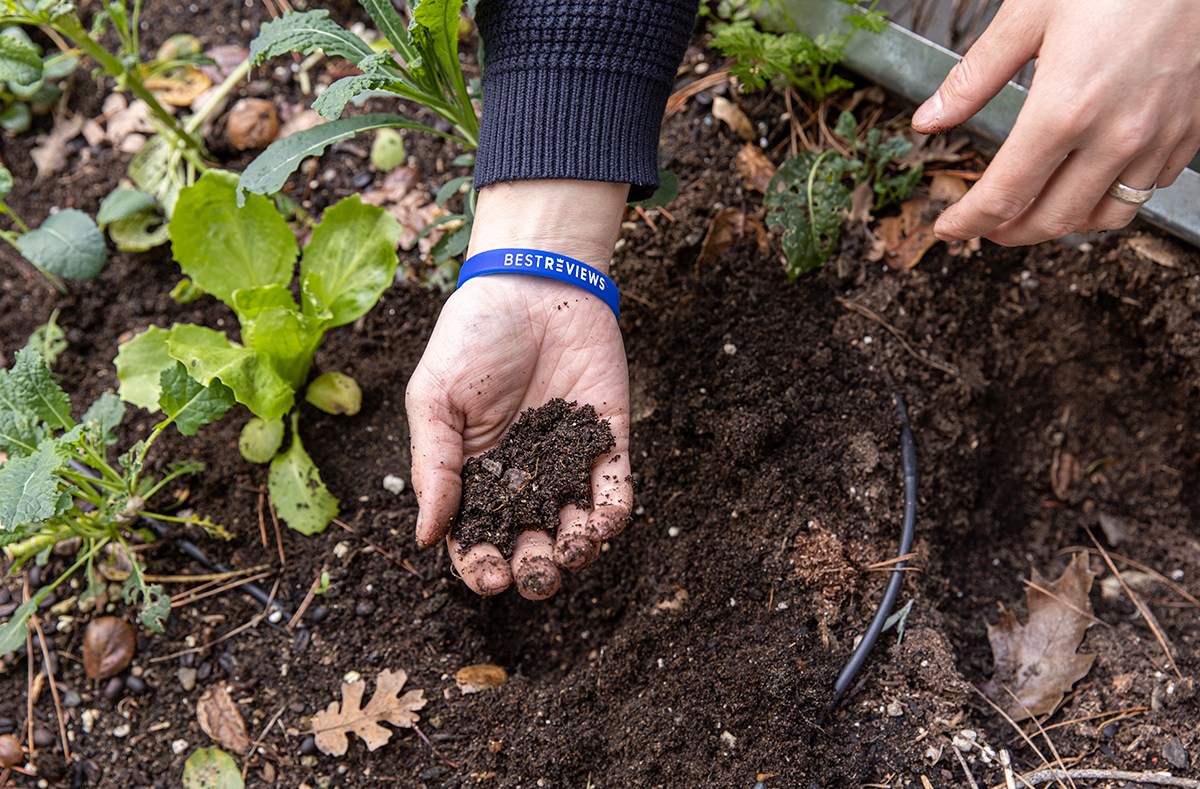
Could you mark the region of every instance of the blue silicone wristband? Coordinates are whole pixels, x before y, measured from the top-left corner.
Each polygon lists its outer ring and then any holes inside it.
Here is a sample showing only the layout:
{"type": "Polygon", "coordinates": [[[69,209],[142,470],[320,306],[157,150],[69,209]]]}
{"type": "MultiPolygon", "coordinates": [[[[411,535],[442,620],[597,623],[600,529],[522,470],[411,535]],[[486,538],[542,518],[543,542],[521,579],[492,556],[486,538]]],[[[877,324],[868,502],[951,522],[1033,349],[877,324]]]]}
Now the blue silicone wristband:
{"type": "Polygon", "coordinates": [[[615,315],[619,317],[619,293],[616,285],[608,276],[591,266],[576,259],[540,250],[516,248],[502,248],[490,250],[473,255],[462,266],[457,283],[458,287],[474,277],[493,274],[524,274],[544,277],[572,284],[590,292],[608,305],[615,315]]]}

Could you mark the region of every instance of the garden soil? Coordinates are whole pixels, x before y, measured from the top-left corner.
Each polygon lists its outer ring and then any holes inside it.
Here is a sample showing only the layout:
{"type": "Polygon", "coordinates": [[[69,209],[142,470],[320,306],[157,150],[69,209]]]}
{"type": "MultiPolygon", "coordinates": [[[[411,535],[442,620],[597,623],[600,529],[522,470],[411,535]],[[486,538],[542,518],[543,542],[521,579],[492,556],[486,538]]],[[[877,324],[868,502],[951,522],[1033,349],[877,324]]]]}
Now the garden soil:
{"type": "MultiPolygon", "coordinates": [[[[197,723],[196,702],[208,687],[224,686],[238,705],[255,746],[246,767],[249,787],[968,787],[953,738],[981,787],[1003,781],[995,752],[1007,747],[1020,771],[1044,762],[974,689],[992,675],[986,628],[1004,606],[1024,615],[1024,580],[1033,568],[1056,578],[1069,550],[1100,544],[1200,594],[1200,448],[1195,440],[1200,374],[1200,255],[1144,230],[1017,250],[988,246],[965,260],[935,247],[912,272],[869,263],[853,237],[826,270],[788,284],[774,244],[763,251],[753,231],[701,263],[700,248],[711,219],[731,206],[758,217],[762,197],[744,190],[732,162],[741,145],[695,101],[665,123],[663,164],[680,174],[680,194],[667,213],[629,214],[614,262],[632,382],[632,449],[637,501],[632,525],[548,602],[475,597],[452,575],[445,549],[416,550],[412,485],[383,487],[387,474],[408,480],[410,457],[403,393],[445,296],[401,280],[363,320],[329,334],[315,367],[353,374],[365,393],[362,413],[348,419],[302,409],[303,440],[342,505],[341,522],[317,537],[275,531],[262,503],[266,474],[233,451],[245,412],[236,411],[192,440],[171,435],[154,462],[197,458],[208,468],[170,492],[232,532],[228,542],[186,532],[217,561],[238,568],[268,565],[264,586],[292,613],[328,571],[329,586],[294,628],[262,618],[262,606],[235,590],[175,608],[163,635],[141,633],[132,676],[110,688],[86,680],[80,658],[81,626],[42,616],[72,753],[64,760],[53,701],[43,686],[33,712],[39,779],[13,774],[16,786],[177,787],[190,752],[213,743],[197,723]],[[335,700],[351,671],[373,683],[382,670],[404,671],[428,699],[416,731],[403,728],[374,753],[355,740],[344,758],[322,756],[305,733],[309,717],[335,700]],[[888,575],[871,566],[895,556],[903,502],[894,388],[909,400],[920,461],[920,503],[914,554],[902,588],[903,635],[889,629],[838,710],[826,711],[835,677],[873,614],[888,575]],[[487,662],[507,669],[505,685],[465,696],[452,678],[462,666],[487,662]]],[[[1129,564],[1117,564],[1152,610],[1180,673],[1098,557],[1095,616],[1081,649],[1099,656],[1056,713],[1032,740],[1043,755],[1088,767],[1200,775],[1200,618],[1196,607],[1129,564]]],[[[167,295],[179,275],[167,251],[114,255],[104,274],[61,297],[8,249],[0,251],[0,336],[5,362],[54,308],[71,344],[56,366],[77,407],[117,385],[112,362],[118,342],[149,325],[185,321],[232,329],[233,316],[209,298],[180,307],[167,295]]],[[[3,158],[18,178],[12,203],[37,223],[56,205],[93,211],[122,174],[125,157],[75,146],[63,175],[37,183],[26,138],[3,140],[3,158]]],[[[247,41],[266,14],[262,5],[147,3],[147,47],[177,29],[206,30],[206,45],[247,41]]],[[[340,143],[325,156],[309,199],[317,210],[362,186],[366,141],[340,143]]],[[[0,663],[0,730],[24,729],[29,681],[24,657],[0,663]]],[[[408,143],[431,191],[451,176],[454,151],[410,135],[408,143]]],[[[204,572],[167,538],[144,549],[153,574],[204,572]]],[[[779,103],[754,97],[745,107],[775,141],[787,138],[779,103]]],[[[73,79],[72,109],[95,114],[103,95],[83,72],[73,79]]],[[[300,101],[295,85],[250,81],[243,92],[300,101]]],[[[122,440],[144,436],[152,419],[133,412],[122,440]]]]}

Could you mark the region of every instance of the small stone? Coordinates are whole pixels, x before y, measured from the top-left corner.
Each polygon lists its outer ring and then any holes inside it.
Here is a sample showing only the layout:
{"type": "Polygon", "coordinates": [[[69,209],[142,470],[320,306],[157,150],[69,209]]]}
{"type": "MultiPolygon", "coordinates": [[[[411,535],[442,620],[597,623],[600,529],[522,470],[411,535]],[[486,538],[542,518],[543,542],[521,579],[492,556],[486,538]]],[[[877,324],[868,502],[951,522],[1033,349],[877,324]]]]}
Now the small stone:
{"type": "Polygon", "coordinates": [[[81,703],[81,697],[75,690],[69,690],[64,693],[63,700],[63,704],[68,708],[73,708],[78,707],[81,703]]]}
{"type": "Polygon", "coordinates": [[[1189,756],[1181,741],[1178,737],[1172,737],[1167,739],[1163,746],[1163,756],[1172,766],[1180,770],[1187,770],[1189,766],[1189,756]]]}
{"type": "Polygon", "coordinates": [[[149,689],[146,683],[140,676],[132,675],[126,679],[125,683],[126,691],[132,695],[139,695],[146,692],[149,689]]]}
{"type": "Polygon", "coordinates": [[[329,614],[329,609],[324,606],[316,606],[309,611],[307,618],[310,622],[319,623],[325,620],[329,614]]]}
{"type": "Polygon", "coordinates": [[[84,710],[81,716],[83,732],[88,733],[92,732],[96,723],[101,716],[101,710],[92,708],[84,710]]]}
{"type": "Polygon", "coordinates": [[[283,617],[282,612],[276,607],[268,616],[268,621],[272,624],[277,624],[282,621],[283,617]]]}
{"type": "Polygon", "coordinates": [[[197,670],[192,667],[180,667],[177,671],[177,677],[181,685],[185,692],[190,692],[195,688],[197,681],[197,670]]]}
{"type": "Polygon", "coordinates": [[[188,749],[189,745],[188,741],[183,739],[177,739],[171,742],[171,750],[176,755],[180,755],[188,749]]]}
{"type": "Polygon", "coordinates": [[[347,684],[351,684],[358,681],[362,678],[360,672],[354,670],[350,670],[344,675],[342,681],[347,684]]]}
{"type": "Polygon", "coordinates": [[[681,528],[674,526],[668,527],[668,536],[672,538],[678,537],[681,533],[681,528]]]}
{"type": "Polygon", "coordinates": [[[374,602],[370,600],[361,600],[356,604],[355,611],[356,616],[367,617],[371,616],[376,611],[376,606],[374,602]]]}
{"type": "Polygon", "coordinates": [[[387,474],[384,478],[382,483],[385,490],[395,495],[402,494],[406,486],[405,480],[401,477],[391,474],[387,474]]]}
{"type": "Polygon", "coordinates": [[[316,753],[315,737],[312,735],[307,735],[302,741],[299,747],[299,751],[302,756],[308,756],[316,753]]]}
{"type": "Polygon", "coordinates": [[[55,734],[48,729],[40,726],[35,726],[33,733],[33,742],[36,747],[41,748],[47,748],[54,744],[55,740],[55,734]]]}
{"type": "Polygon", "coordinates": [[[893,701],[887,705],[886,710],[889,717],[901,717],[904,713],[904,708],[902,704],[898,701],[893,701]]]}
{"type": "Polygon", "coordinates": [[[736,345],[732,343],[725,343],[723,347],[724,353],[728,355],[735,355],[738,349],[736,345]]]}
{"type": "Polygon", "coordinates": [[[345,541],[337,543],[334,547],[333,552],[336,558],[341,559],[345,557],[350,552],[351,548],[350,544],[345,541]]]}
{"type": "Polygon", "coordinates": [[[117,699],[122,695],[125,687],[125,683],[123,679],[119,677],[112,677],[105,686],[103,693],[104,698],[110,701],[117,699]]]}
{"type": "Polygon", "coordinates": [[[720,739],[723,746],[728,749],[732,749],[736,747],[737,739],[732,733],[726,730],[721,732],[720,739]]]}
{"type": "Polygon", "coordinates": [[[126,738],[131,732],[131,725],[127,722],[123,722],[113,729],[112,735],[116,738],[126,738]]]}

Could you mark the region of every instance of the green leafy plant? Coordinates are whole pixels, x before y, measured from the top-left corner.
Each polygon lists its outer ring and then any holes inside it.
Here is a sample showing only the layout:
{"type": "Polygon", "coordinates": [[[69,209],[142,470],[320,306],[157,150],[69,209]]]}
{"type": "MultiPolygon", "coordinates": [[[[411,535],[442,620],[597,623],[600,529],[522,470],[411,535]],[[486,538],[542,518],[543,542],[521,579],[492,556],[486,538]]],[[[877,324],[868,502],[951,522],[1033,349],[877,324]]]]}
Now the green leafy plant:
{"type": "Polygon", "coordinates": [[[47,218],[40,227],[32,229],[6,201],[14,185],[11,172],[0,164],[0,216],[7,215],[16,229],[0,230],[0,239],[12,246],[61,291],[66,291],[62,279],[85,280],[95,276],[101,272],[107,259],[104,239],[95,222],[84,212],[70,208],[61,210],[47,218]]]}
{"type": "MultiPolygon", "coordinates": [[[[99,221],[122,250],[143,251],[166,241],[164,218],[171,217],[180,189],[192,184],[208,167],[208,156],[198,130],[249,71],[248,60],[235,69],[193,114],[181,120],[162,104],[148,85],[156,78],[162,79],[204,62],[195,37],[184,34],[169,38],[154,57],[143,62],[140,50],[141,0],[102,0],[89,28],[85,26],[74,3],[67,0],[0,0],[0,24],[38,26],[71,43],[75,50],[93,59],[103,73],[114,79],[118,90],[130,93],[148,106],[148,118],[156,131],[132,159],[127,170],[133,186],[120,186],[102,202],[99,221]],[[116,39],[116,47],[110,52],[103,41],[116,39]]],[[[28,51],[23,50],[19,61],[8,57],[14,51],[11,45],[0,43],[0,79],[16,62],[32,69],[28,51]]]]}
{"type": "MultiPolygon", "coordinates": [[[[116,361],[122,399],[152,411],[159,406],[161,372],[180,362],[195,380],[206,387],[220,381],[257,418],[246,425],[239,445],[245,457],[254,462],[270,461],[269,487],[278,511],[291,528],[308,534],[322,531],[337,513],[337,501],[326,489],[297,432],[296,394],[306,389],[314,355],[327,330],[353,322],[370,310],[393,280],[398,262],[395,249],[401,230],[396,220],[383,209],[362,203],[356,194],[328,208],[301,254],[292,231],[268,198],[250,193],[238,208],[236,174],[211,169],[193,186],[183,190],[169,228],[173,253],[184,274],[200,289],[231,307],[240,323],[240,343],[219,331],[191,324],[177,324],[168,329],[152,327],[122,345],[116,361]],[[284,435],[283,418],[291,412],[291,446],[279,452],[284,435]],[[297,256],[300,260],[297,304],[292,289],[297,256]]],[[[340,377],[332,385],[320,384],[308,401],[332,413],[350,413],[353,395],[340,377]]]]}
{"type": "Polygon", "coordinates": [[[74,562],[57,579],[35,591],[0,628],[0,655],[11,651],[24,642],[25,623],[46,596],[81,569],[88,579],[85,597],[95,598],[105,587],[96,570],[106,551],[116,550],[128,559],[128,572],[122,591],[125,602],[141,605],[140,620],[149,629],[160,632],[171,605],[161,587],[147,582],[141,561],[130,543],[139,518],[147,516],[163,521],[217,528],[206,519],[174,516],[151,510],[151,501],[172,481],[201,469],[201,463],[173,463],[160,478],[147,471],[147,458],[154,444],[172,424],[183,435],[194,435],[202,426],[220,418],[234,403],[232,392],[218,381],[206,386],[194,381],[178,361],[160,372],[158,383],[158,406],[163,416],[147,435],[114,460],[110,449],[117,441],[115,433],[125,414],[124,404],[112,393],[103,393],[77,420],[72,416],[68,395],[55,380],[48,362],[39,351],[55,333],[47,332],[16,353],[12,368],[0,369],[0,449],[8,455],[0,470],[0,543],[12,561],[12,571],[68,540],[79,540],[74,562]]]}
{"type": "Polygon", "coordinates": [[[29,130],[34,116],[48,113],[63,95],[58,83],[73,72],[78,64],[78,58],[70,52],[54,52],[44,55],[41,47],[35,43],[21,27],[13,25],[0,30],[0,129],[10,134],[21,134],[29,130]]]}
{"type": "Polygon", "coordinates": [[[769,183],[763,200],[768,209],[767,224],[783,230],[782,242],[789,279],[793,281],[801,275],[824,265],[836,248],[845,218],[851,207],[851,194],[862,184],[868,184],[874,195],[874,208],[878,210],[906,199],[920,180],[924,170],[920,164],[906,168],[898,163],[911,151],[912,143],[900,136],[885,137],[879,128],[869,129],[861,140],[857,137],[857,121],[851,112],[842,112],[834,132],[850,142],[850,155],[844,156],[830,149],[819,153],[807,151],[789,159],[781,166],[769,183]]]}
{"type": "MultiPolygon", "coordinates": [[[[251,64],[292,52],[307,54],[317,50],[349,60],[363,72],[337,80],[316,99],[312,109],[332,121],[274,142],[247,167],[239,181],[239,206],[246,193],[270,194],[279,191],[304,159],[319,155],[330,145],[366,131],[397,128],[421,130],[458,143],[466,151],[454,164],[471,167],[478,144],[479,122],[473,99],[479,91],[463,75],[457,43],[463,0],[410,0],[407,24],[390,0],[359,0],[391,48],[376,49],[331,20],[326,10],[288,13],[265,25],[251,45],[251,64]],[[348,103],[379,94],[406,100],[429,108],[448,123],[451,131],[442,131],[399,114],[371,114],[341,118],[348,103]]],[[[447,231],[430,252],[432,258],[439,266],[461,254],[468,245],[474,211],[474,194],[469,192],[463,212],[442,216],[424,232],[440,227],[447,231]]],[[[472,179],[469,175],[450,180],[439,191],[437,202],[441,208],[472,179]]]]}
{"type": "MultiPolygon", "coordinates": [[[[769,85],[779,91],[793,86],[818,101],[823,101],[835,92],[852,86],[851,82],[833,71],[843,58],[846,45],[857,30],[879,32],[885,24],[885,12],[876,10],[877,0],[865,9],[858,9],[844,19],[850,26],[846,32],[814,38],[796,32],[777,0],[760,0],[740,3],[724,0],[707,15],[718,18],[711,26],[712,46],[734,61],[730,69],[746,93],[760,90],[769,85]],[[765,7],[774,11],[773,17],[784,20],[790,28],[783,32],[773,32],[762,28],[754,16],[765,7]]],[[[841,0],[855,6],[857,0],[841,0]]]]}

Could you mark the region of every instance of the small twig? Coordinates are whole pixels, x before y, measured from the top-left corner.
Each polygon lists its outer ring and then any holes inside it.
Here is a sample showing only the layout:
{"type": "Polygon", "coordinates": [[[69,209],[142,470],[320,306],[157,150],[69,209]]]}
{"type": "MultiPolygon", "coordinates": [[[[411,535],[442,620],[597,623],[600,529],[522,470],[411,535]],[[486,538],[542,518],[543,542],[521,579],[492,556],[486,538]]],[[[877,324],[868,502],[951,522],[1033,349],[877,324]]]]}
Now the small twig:
{"type": "Polygon", "coordinates": [[[142,575],[145,580],[162,583],[184,583],[201,582],[190,591],[199,591],[202,587],[241,576],[250,575],[270,569],[269,565],[262,564],[253,567],[214,573],[195,574],[159,575],[146,573],[142,575]]]}
{"type": "Polygon", "coordinates": [[[273,571],[267,570],[248,577],[237,579],[227,584],[194,594],[191,590],[180,593],[171,599],[171,609],[191,604],[210,597],[222,594],[249,583],[253,583],[259,580],[263,580],[271,575],[273,571]]]}
{"type": "Polygon", "coordinates": [[[664,112],[663,119],[665,120],[683,109],[689,100],[699,93],[717,86],[726,81],[730,72],[726,69],[721,69],[704,76],[676,91],[669,97],[664,112]]]}
{"type": "Polygon", "coordinates": [[[1156,773],[1101,769],[1073,769],[1067,770],[1047,769],[1022,776],[1022,779],[1033,785],[1056,780],[1061,782],[1062,778],[1087,780],[1114,780],[1173,787],[1180,787],[1184,789],[1200,789],[1200,780],[1195,780],[1156,773]]]}
{"type": "MultiPolygon", "coordinates": [[[[867,565],[864,569],[868,571],[885,570],[893,569],[892,566],[898,563],[911,561],[917,557],[916,552],[909,552],[901,556],[899,556],[877,562],[867,565]]],[[[903,568],[906,569],[918,569],[916,568],[903,568]]]]}
{"type": "Polygon", "coordinates": [[[646,223],[653,232],[658,233],[658,228],[656,224],[643,208],[635,205],[633,207],[635,211],[646,223]]]}
{"type": "Polygon", "coordinates": [[[282,543],[281,531],[275,507],[273,501],[269,499],[268,502],[270,515],[273,523],[281,569],[286,566],[286,560],[282,543]]]}
{"type": "MultiPolygon", "coordinates": [[[[1200,600],[1193,596],[1183,587],[1158,571],[1133,559],[1118,554],[1114,552],[1109,552],[1109,556],[1116,561],[1152,576],[1175,592],[1193,606],[1200,608],[1200,600]]],[[[1103,555],[1094,548],[1089,548],[1082,546],[1070,546],[1059,551],[1059,555],[1064,555],[1082,550],[1098,556],[1103,555]]]]}
{"type": "Polygon", "coordinates": [[[866,306],[842,297],[835,297],[835,300],[845,308],[876,323],[891,334],[911,356],[919,361],[952,377],[958,378],[959,372],[955,367],[922,354],[914,349],[908,342],[902,332],[888,322],[880,315],[866,306]]]}
{"type": "Polygon", "coordinates": [[[978,785],[964,757],[957,747],[952,744],[952,749],[956,756],[972,789],[979,789],[978,785]]]}
{"type": "Polygon", "coordinates": [[[1090,613],[1082,609],[1050,590],[1028,579],[1022,579],[1023,584],[1055,600],[1079,615],[1091,621],[1096,624],[1111,628],[1112,626],[1090,613]]]}
{"type": "Polygon", "coordinates": [[[1100,712],[1056,723],[1045,727],[1046,731],[1099,718],[1108,718],[1112,716],[1111,720],[1105,720],[1103,724],[1098,724],[1098,726],[1106,725],[1117,720],[1133,717],[1146,711],[1148,708],[1144,706],[1139,706],[1113,712],[1100,712]]]}
{"type": "MultiPolygon", "coordinates": [[[[1061,770],[1066,771],[1066,766],[1055,745],[1049,737],[1047,730],[1043,728],[1041,722],[1015,693],[1005,685],[1000,685],[1014,702],[1020,705],[1025,714],[1029,717],[1047,745],[1061,770]]],[[[1073,789],[1075,789],[1074,781],[1068,775],[1068,781],[1073,789]]]]}
{"type": "Polygon", "coordinates": [[[203,652],[222,642],[258,625],[267,618],[275,606],[274,599],[279,583],[277,578],[264,609],[264,610],[254,616],[248,621],[217,638],[204,644],[182,650],[166,655],[150,658],[148,662],[153,664],[175,659],[184,655],[203,652]]]}
{"type": "Polygon", "coordinates": [[[380,554],[390,561],[413,575],[419,579],[425,580],[423,575],[417,570],[407,558],[398,560],[390,553],[370,540],[360,535],[355,529],[339,519],[335,518],[332,522],[344,530],[362,540],[370,548],[374,551],[380,554]]]}
{"type": "Polygon", "coordinates": [[[281,716],[287,708],[286,704],[281,706],[278,710],[265,726],[257,739],[252,742],[249,748],[243,757],[242,778],[244,783],[250,766],[250,760],[256,750],[263,742],[270,729],[281,716]]]}
{"type": "MultiPolygon", "coordinates": [[[[34,681],[32,633],[26,622],[27,701],[27,721],[28,751],[29,761],[33,761],[36,751],[34,739],[34,681]]],[[[28,601],[30,597],[30,590],[28,574],[23,579],[24,601],[28,601]]]]}
{"type": "Polygon", "coordinates": [[[69,764],[72,760],[60,699],[51,665],[50,656],[45,637],[38,618],[36,614],[30,617],[30,622],[37,634],[43,657],[43,664],[48,680],[55,709],[65,761],[69,764]]]}
{"type": "MultiPolygon", "coordinates": [[[[998,713],[1000,714],[1013,730],[1017,732],[1022,739],[1045,765],[1049,766],[1050,762],[1036,745],[1034,741],[1030,738],[1023,728],[1016,723],[1004,710],[991,700],[984,692],[973,685],[971,686],[981,698],[998,713]]],[[[1060,780],[1059,785],[1066,789],[1060,780]]]]}
{"type": "Polygon", "coordinates": [[[320,572],[311,585],[309,589],[295,613],[286,626],[289,630],[295,627],[298,622],[300,621],[315,597],[317,590],[321,584],[322,578],[328,571],[328,565],[323,565],[320,572]]]}
{"type": "Polygon", "coordinates": [[[260,532],[260,536],[263,548],[268,548],[268,540],[265,519],[265,503],[266,495],[264,486],[259,487],[258,498],[258,520],[260,532]]]}
{"type": "Polygon", "coordinates": [[[1131,601],[1147,623],[1166,656],[1169,663],[1177,678],[1183,679],[1164,636],[1158,626],[1156,620],[1133,590],[1128,585],[1114,563],[1111,558],[1092,533],[1090,529],[1086,529],[1086,533],[1108,566],[1131,601]]]}
{"type": "Polygon", "coordinates": [[[418,735],[430,748],[437,757],[444,763],[454,769],[458,769],[460,765],[445,757],[422,731],[419,727],[414,724],[412,728],[418,735]]]}

